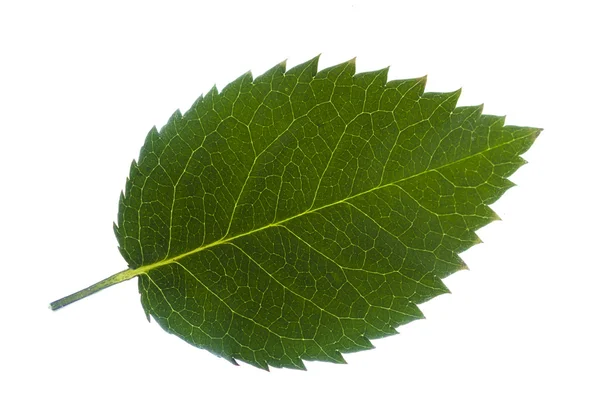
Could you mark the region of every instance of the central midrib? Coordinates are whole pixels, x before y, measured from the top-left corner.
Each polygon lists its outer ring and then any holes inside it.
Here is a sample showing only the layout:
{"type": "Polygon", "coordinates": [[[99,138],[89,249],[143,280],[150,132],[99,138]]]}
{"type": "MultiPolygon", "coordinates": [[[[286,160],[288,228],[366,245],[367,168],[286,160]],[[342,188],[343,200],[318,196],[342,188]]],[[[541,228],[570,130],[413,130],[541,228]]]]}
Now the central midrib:
{"type": "Polygon", "coordinates": [[[527,138],[538,133],[538,130],[533,130],[530,134],[522,136],[492,147],[443,165],[422,171],[404,178],[382,185],[376,186],[370,189],[331,203],[315,208],[309,209],[303,212],[273,223],[227,238],[222,238],[213,242],[170,258],[165,259],[155,263],[142,266],[131,270],[132,276],[143,274],[147,274],[151,270],[176,262],[184,258],[219,245],[226,244],[240,238],[277,226],[308,214],[317,212],[326,208],[340,204],[368,193],[394,185],[421,176],[430,172],[437,171],[449,166],[454,165],[485,153],[513,143],[516,141],[527,138]]]}

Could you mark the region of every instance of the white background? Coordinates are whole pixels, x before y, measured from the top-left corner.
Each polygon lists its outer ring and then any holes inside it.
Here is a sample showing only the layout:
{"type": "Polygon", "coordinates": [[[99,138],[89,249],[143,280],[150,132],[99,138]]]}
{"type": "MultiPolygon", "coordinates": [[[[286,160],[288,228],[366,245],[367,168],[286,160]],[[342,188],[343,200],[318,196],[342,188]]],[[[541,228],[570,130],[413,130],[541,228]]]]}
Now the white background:
{"type": "Polygon", "coordinates": [[[600,33],[594,1],[470,1],[281,1],[127,2],[3,1],[0,6],[0,304],[0,396],[58,395],[63,396],[222,396],[391,395],[414,396],[600,396],[599,295],[599,165],[600,63],[597,58],[600,33]],[[119,194],[132,163],[152,125],[162,126],[177,107],[184,111],[215,83],[219,89],[249,69],[257,76],[285,58],[291,67],[321,53],[321,68],[357,57],[358,72],[390,66],[389,79],[429,76],[427,91],[463,90],[459,105],[485,104],[486,114],[507,115],[507,123],[545,128],[526,158],[529,162],[511,178],[517,184],[493,207],[503,219],[479,231],[483,243],[462,254],[471,269],[446,279],[452,292],[420,306],[428,318],[400,328],[400,335],[376,341],[374,350],[346,355],[348,365],[307,362],[308,371],[279,370],[263,371],[244,364],[238,367],[163,332],[155,322],[148,324],[142,312],[135,280],[118,285],[57,312],[48,311],[48,303],[126,268],[112,232],[119,194]]]}

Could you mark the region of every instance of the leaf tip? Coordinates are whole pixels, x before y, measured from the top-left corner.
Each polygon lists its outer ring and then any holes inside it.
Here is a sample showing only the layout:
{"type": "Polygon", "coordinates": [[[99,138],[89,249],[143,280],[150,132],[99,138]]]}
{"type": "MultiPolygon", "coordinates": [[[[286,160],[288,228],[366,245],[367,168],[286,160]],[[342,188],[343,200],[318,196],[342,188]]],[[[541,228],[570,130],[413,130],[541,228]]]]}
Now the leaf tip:
{"type": "Polygon", "coordinates": [[[532,137],[534,141],[539,135],[540,135],[543,130],[543,128],[533,128],[532,131],[532,137]]]}

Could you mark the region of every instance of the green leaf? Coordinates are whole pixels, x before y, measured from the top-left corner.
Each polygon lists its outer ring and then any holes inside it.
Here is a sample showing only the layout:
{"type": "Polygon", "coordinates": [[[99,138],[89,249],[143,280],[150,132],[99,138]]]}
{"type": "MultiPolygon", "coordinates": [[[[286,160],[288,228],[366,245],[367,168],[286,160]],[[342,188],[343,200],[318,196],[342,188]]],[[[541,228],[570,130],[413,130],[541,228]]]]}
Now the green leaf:
{"type": "Polygon", "coordinates": [[[318,72],[316,58],[286,71],[283,62],[254,80],[248,72],[218,92],[214,89],[198,99],[184,116],[177,111],[160,132],[152,128],[130,173],[120,204],[115,234],[129,269],[51,305],[56,309],[115,283],[138,276],[143,309],[168,332],[232,362],[240,360],[262,368],[275,367],[304,368],[303,360],[344,362],[343,353],[373,348],[369,340],[395,334],[398,326],[423,317],[417,305],[448,291],[441,279],[466,267],[458,254],[479,241],[474,231],[498,218],[488,206],[513,185],[507,178],[525,162],[521,157],[541,131],[535,128],[505,126],[503,117],[482,115],[482,106],[456,107],[460,92],[424,94],[425,78],[387,82],[387,69],[355,75],[354,60],[318,72]]]}

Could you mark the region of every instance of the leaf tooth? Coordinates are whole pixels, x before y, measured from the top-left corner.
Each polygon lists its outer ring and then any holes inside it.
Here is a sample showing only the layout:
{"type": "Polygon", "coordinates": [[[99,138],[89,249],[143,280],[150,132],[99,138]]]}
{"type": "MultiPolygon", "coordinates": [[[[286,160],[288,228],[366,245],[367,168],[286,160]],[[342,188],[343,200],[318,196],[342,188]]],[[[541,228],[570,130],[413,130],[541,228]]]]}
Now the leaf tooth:
{"type": "Polygon", "coordinates": [[[460,241],[459,246],[455,248],[455,254],[459,254],[482,242],[478,235],[474,232],[473,228],[465,231],[463,235],[460,237],[460,241]]]}
{"type": "Polygon", "coordinates": [[[287,63],[288,59],[286,58],[277,65],[278,66],[284,69],[285,72],[287,69],[287,63]]]}
{"type": "Polygon", "coordinates": [[[309,82],[317,74],[318,70],[318,65],[320,54],[306,62],[302,63],[291,68],[284,73],[287,75],[298,75],[299,79],[303,79],[305,82],[309,82]],[[303,75],[303,78],[299,77],[303,75]]]}
{"type": "Polygon", "coordinates": [[[456,263],[458,268],[460,268],[457,270],[470,270],[468,266],[460,256],[455,253],[453,256],[453,258],[456,263]]]}
{"type": "MultiPolygon", "coordinates": [[[[151,318],[153,318],[150,313],[149,302],[144,298],[144,294],[142,292],[144,288],[144,279],[141,275],[138,279],[138,290],[140,294],[142,308],[144,312],[146,318],[149,323],[151,323],[151,318]]],[[[166,328],[160,321],[159,317],[154,317],[156,322],[168,333],[174,333],[170,329],[166,328]]]]}
{"type": "Polygon", "coordinates": [[[143,153],[145,147],[147,147],[151,146],[153,142],[155,142],[158,138],[159,133],[155,125],[150,130],[147,135],[143,146],[142,147],[139,158],[141,162],[142,155],[142,151],[143,153]]]}
{"type": "Polygon", "coordinates": [[[409,91],[416,89],[416,96],[417,98],[423,95],[426,86],[427,76],[426,75],[421,77],[409,79],[395,80],[391,80],[387,81],[385,87],[395,89],[402,89],[403,92],[407,91],[406,87],[410,87],[409,91]]]}
{"type": "MultiPolygon", "coordinates": [[[[426,317],[425,315],[420,309],[417,305],[416,302],[414,302],[411,300],[408,301],[415,306],[418,310],[420,312],[421,316],[419,319],[424,319],[422,320],[426,319],[426,317]]],[[[397,331],[396,329],[396,333],[400,333],[397,331]]]]}
{"type": "MultiPolygon", "coordinates": [[[[417,305],[416,303],[411,300],[409,300],[409,303],[413,305],[416,312],[416,316],[415,318],[416,320],[420,319],[424,319],[426,318],[424,314],[421,310],[417,305]]],[[[395,333],[397,334],[399,332],[394,328],[395,333]]],[[[411,321],[413,321],[412,319],[411,321]]]]}
{"type": "Polygon", "coordinates": [[[351,74],[353,77],[356,73],[356,61],[357,57],[353,57],[345,63],[350,69],[351,70],[351,74]]]}
{"type": "Polygon", "coordinates": [[[447,293],[451,294],[451,290],[444,284],[441,278],[436,275],[436,276],[433,277],[438,281],[439,281],[438,285],[435,286],[439,288],[439,289],[443,291],[441,294],[447,293]]]}
{"type": "Polygon", "coordinates": [[[186,114],[186,115],[191,112],[195,112],[195,111],[200,104],[204,99],[204,94],[201,94],[192,105],[186,114]]]}
{"type": "Polygon", "coordinates": [[[132,180],[139,172],[136,160],[135,159],[131,162],[130,166],[129,177],[126,178],[126,182],[124,191],[121,191],[122,198],[123,202],[124,203],[126,199],[130,196],[132,185],[132,180]]]}
{"type": "Polygon", "coordinates": [[[162,134],[169,131],[174,125],[177,121],[181,120],[181,110],[177,109],[171,115],[171,116],[163,128],[161,128],[160,133],[161,134],[162,134]]]}
{"type": "MultiPolygon", "coordinates": [[[[268,362],[264,360],[255,360],[248,363],[260,369],[270,372],[270,368],[268,362]]],[[[238,365],[235,359],[231,358],[231,359],[235,365],[238,365]]]]}
{"type": "Polygon", "coordinates": [[[421,77],[414,80],[418,83],[418,84],[419,92],[418,90],[418,95],[421,96],[424,94],[426,87],[428,79],[428,77],[429,76],[425,75],[421,77]]]}
{"type": "Polygon", "coordinates": [[[340,351],[338,350],[334,350],[334,351],[328,354],[328,357],[332,359],[332,362],[339,364],[347,364],[347,362],[340,351]]]}
{"type": "Polygon", "coordinates": [[[283,62],[281,62],[254,79],[254,84],[266,83],[264,82],[270,83],[274,78],[282,76],[285,72],[286,68],[286,64],[283,62]]]}
{"type": "Polygon", "coordinates": [[[356,58],[352,58],[352,59],[346,62],[326,68],[321,70],[316,74],[315,78],[327,78],[330,74],[334,77],[342,76],[345,77],[341,80],[350,79],[355,75],[356,71],[356,66],[355,62],[356,58]]]}
{"type": "Polygon", "coordinates": [[[367,89],[372,86],[375,86],[381,88],[385,87],[388,78],[389,66],[375,71],[364,72],[358,73],[353,76],[353,83],[358,85],[365,89],[367,89]]]}
{"type": "Polygon", "coordinates": [[[293,360],[293,362],[294,368],[299,370],[306,371],[307,369],[303,360],[299,359],[301,360],[293,360]]]}
{"type": "MultiPolygon", "coordinates": [[[[303,360],[297,357],[289,356],[291,355],[287,355],[282,359],[271,359],[268,363],[270,367],[275,368],[286,368],[299,370],[306,371],[307,369],[303,360]]],[[[269,371],[269,369],[266,370],[269,371]]]]}
{"type": "Polygon", "coordinates": [[[223,358],[228,361],[232,364],[236,366],[239,366],[239,364],[236,359],[232,356],[220,356],[223,358]]]}
{"type": "Polygon", "coordinates": [[[211,87],[211,88],[206,94],[204,99],[207,103],[208,104],[212,106],[213,103],[215,99],[219,94],[216,84],[211,87]]]}
{"type": "Polygon", "coordinates": [[[500,216],[493,210],[489,207],[488,207],[490,219],[490,221],[500,221],[502,220],[500,216]]]}
{"type": "MultiPolygon", "coordinates": [[[[366,331],[364,338],[367,339],[368,343],[361,345],[360,348],[350,350],[347,352],[354,352],[363,350],[374,349],[375,347],[370,340],[379,339],[400,333],[396,330],[395,326],[399,326],[404,323],[397,323],[395,324],[388,324],[381,326],[377,328],[372,328],[366,331]]],[[[362,339],[359,340],[362,342],[362,339]]]]}
{"type": "Polygon", "coordinates": [[[507,178],[505,178],[506,184],[505,190],[507,190],[513,187],[517,186],[517,184],[511,180],[507,178]]]}
{"type": "Polygon", "coordinates": [[[482,103],[478,105],[475,105],[472,107],[477,109],[477,116],[480,117],[483,113],[484,108],[484,104],[482,103]]]}
{"type": "Polygon", "coordinates": [[[314,61],[315,67],[315,73],[312,75],[316,74],[317,70],[318,63],[320,62],[320,58],[322,54],[323,53],[319,53],[309,61],[311,65],[314,61]]]}
{"type": "MultiPolygon", "coordinates": [[[[423,75],[422,77],[414,79],[414,80],[418,81],[420,90],[419,95],[423,95],[427,86],[428,80],[428,75],[423,75]]],[[[400,81],[404,81],[402,80],[397,80],[400,81]]]]}
{"type": "MultiPolygon", "coordinates": [[[[370,339],[365,335],[362,335],[359,339],[360,343],[361,341],[361,346],[360,350],[366,350],[375,349],[375,347],[372,343],[370,339]]],[[[389,334],[397,334],[398,332],[395,328],[391,327],[390,328],[392,332],[389,334]]]]}
{"type": "Polygon", "coordinates": [[[252,73],[249,69],[247,72],[241,75],[236,79],[230,83],[225,86],[220,92],[220,96],[227,97],[230,93],[236,97],[240,94],[239,93],[245,89],[249,89],[249,87],[252,83],[253,79],[252,73]]]}
{"type": "Polygon", "coordinates": [[[443,282],[441,278],[434,274],[433,274],[431,278],[435,284],[432,286],[428,286],[427,289],[432,291],[422,295],[415,295],[410,299],[416,304],[421,304],[430,300],[436,297],[451,292],[448,288],[443,282]]]}
{"type": "MultiPolygon", "coordinates": [[[[454,113],[464,113],[465,115],[465,119],[475,119],[475,120],[482,116],[484,108],[484,104],[483,103],[478,105],[462,106],[457,106],[454,111],[454,113]]],[[[464,120],[460,121],[464,122],[464,120]]]]}
{"type": "Polygon", "coordinates": [[[118,225],[117,226],[116,222],[113,222],[113,231],[117,239],[119,243],[121,239],[120,232],[118,225]]]}
{"type": "Polygon", "coordinates": [[[177,127],[183,116],[182,117],[181,111],[178,109],[173,112],[173,113],[165,125],[161,129],[158,137],[153,138],[159,140],[164,139],[168,140],[172,137],[178,135],[178,129],[177,127]]]}
{"type": "Polygon", "coordinates": [[[146,319],[149,322],[147,323],[151,323],[151,318],[152,318],[149,311],[144,308],[144,312],[146,319]]]}
{"type": "Polygon", "coordinates": [[[521,168],[520,167],[526,164],[528,164],[528,161],[521,156],[517,156],[515,160],[517,164],[517,167],[521,168]]]}
{"type": "Polygon", "coordinates": [[[458,101],[462,93],[462,87],[450,92],[437,93],[435,92],[422,94],[424,98],[430,94],[435,95],[440,95],[445,99],[443,104],[445,109],[446,107],[450,113],[456,109],[458,101]]]}
{"type": "MultiPolygon", "coordinates": [[[[154,149],[158,144],[161,140],[159,132],[154,125],[149,132],[146,137],[144,144],[141,149],[139,154],[137,164],[135,158],[131,165],[130,172],[130,179],[134,179],[135,175],[139,175],[139,169],[138,164],[143,164],[147,158],[149,154],[152,154],[154,149]]],[[[165,129],[168,124],[160,130],[161,131],[165,129]]],[[[126,197],[128,194],[126,191],[126,197]]]]}

